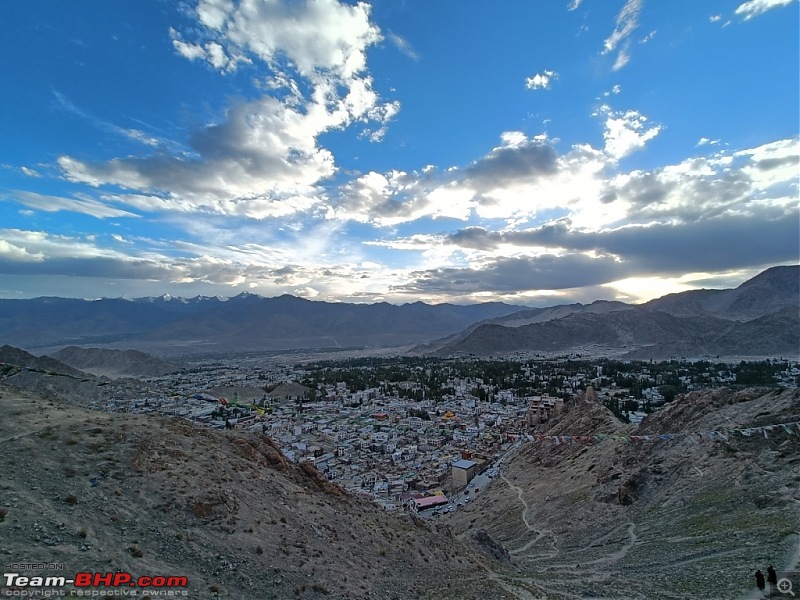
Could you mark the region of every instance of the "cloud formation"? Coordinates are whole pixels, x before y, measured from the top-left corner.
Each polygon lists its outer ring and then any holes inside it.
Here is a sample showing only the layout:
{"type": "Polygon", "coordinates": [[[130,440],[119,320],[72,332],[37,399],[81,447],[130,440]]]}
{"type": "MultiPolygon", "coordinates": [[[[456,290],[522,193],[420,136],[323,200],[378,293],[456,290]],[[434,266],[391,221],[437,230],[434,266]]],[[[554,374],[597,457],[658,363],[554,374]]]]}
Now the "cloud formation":
{"type": "Polygon", "coordinates": [[[603,54],[610,54],[619,48],[612,70],[616,71],[621,69],[629,62],[630,58],[629,50],[630,46],[630,36],[639,27],[639,18],[643,4],[643,0],[627,0],[617,17],[615,29],[609,37],[603,43],[603,54]]]}
{"type": "Polygon", "coordinates": [[[526,78],[525,83],[527,89],[548,89],[551,87],[551,83],[558,78],[558,73],[551,70],[546,70],[541,73],[538,73],[531,77],[526,78]]]}
{"type": "Polygon", "coordinates": [[[765,13],[770,10],[781,7],[787,6],[796,0],[750,0],[739,5],[735,11],[736,15],[741,17],[745,20],[749,20],[765,13]]]}
{"type": "Polygon", "coordinates": [[[648,125],[648,118],[636,111],[632,110],[624,111],[613,111],[608,105],[604,105],[599,109],[599,114],[605,117],[604,128],[605,152],[611,157],[616,160],[623,158],[636,151],[643,149],[648,141],[658,135],[661,129],[661,125],[648,125]]]}
{"type": "MultiPolygon", "coordinates": [[[[536,289],[560,289],[610,284],[622,280],[684,277],[688,264],[697,273],[761,268],[768,265],[796,261],[800,238],[796,175],[799,162],[797,140],[785,140],[734,153],[721,152],[707,157],[699,157],[650,171],[634,171],[605,178],[601,170],[594,171],[594,184],[585,185],[586,195],[562,217],[535,227],[495,230],[480,226],[467,227],[443,236],[418,236],[386,243],[396,249],[419,250],[440,245],[467,258],[468,266],[434,268],[412,272],[413,282],[399,288],[408,293],[449,294],[475,294],[489,291],[494,286],[510,295],[536,289]],[[624,216],[618,222],[596,219],[598,204],[610,207],[611,213],[624,216]],[[587,202],[593,189],[597,204],[587,202]],[[478,276],[481,272],[490,273],[484,280],[478,276]]],[[[559,169],[570,162],[564,157],[558,157],[559,169]]]]}
{"type": "Polygon", "coordinates": [[[106,203],[88,197],[68,198],[58,196],[46,195],[28,191],[15,190],[10,198],[30,208],[46,212],[69,211],[89,215],[99,219],[121,217],[139,217],[134,213],[113,207],[106,203]]]}
{"type": "MultiPolygon", "coordinates": [[[[463,11],[464,28],[444,38],[433,19],[453,17],[432,9],[422,28],[417,9],[345,0],[188,0],[142,22],[136,49],[155,61],[144,71],[167,73],[187,89],[148,88],[136,62],[123,53],[69,55],[70,64],[101,82],[102,68],[117,68],[124,78],[113,95],[86,94],[85,79],[42,83],[36,94],[45,101],[35,120],[20,127],[18,154],[0,164],[9,183],[0,196],[6,226],[0,233],[0,271],[7,282],[39,277],[41,290],[58,274],[82,294],[82,279],[95,288],[220,294],[245,289],[268,295],[292,293],[316,299],[469,301],[497,297],[582,299],[605,290],[635,298],[702,281],[798,259],[798,140],[782,105],[792,103],[768,78],[791,62],[773,63],[760,84],[726,96],[734,53],[719,51],[720,69],[715,74],[694,71],[687,41],[711,13],[701,7],[683,12],[666,3],[644,7],[644,0],[624,0],[609,11],[577,0],[556,6],[518,1],[514,11],[463,11]],[[508,22],[524,12],[552,26],[552,36],[510,36],[528,24],[508,22]],[[775,114],[760,110],[757,130],[746,131],[757,120],[723,118],[756,108],[769,96],[775,99],[775,114]],[[695,113],[675,104],[683,86],[703,96],[695,113]],[[658,70],[667,50],[683,68],[658,70]],[[641,64],[631,64],[631,53],[645,43],[641,64]],[[451,62],[455,58],[470,65],[468,76],[451,62]],[[580,39],[573,38],[579,6],[580,39]],[[559,68],[530,71],[532,63],[559,68]]],[[[790,3],[782,0],[740,0],[730,7],[743,22],[790,3]]],[[[764,28],[743,26],[738,33],[763,37],[767,26],[788,36],[780,19],[763,19],[764,28]]],[[[769,50],[752,45],[747,52],[762,64],[769,50]]],[[[100,48],[99,37],[79,47],[66,41],[70,51],[100,48]]]]}
{"type": "Polygon", "coordinates": [[[97,163],[63,155],[57,161],[67,180],[94,186],[116,186],[160,198],[163,206],[179,211],[205,212],[263,218],[282,216],[312,207],[319,202],[319,185],[337,172],[334,155],[317,141],[323,133],[348,127],[355,123],[377,123],[364,131],[371,141],[381,141],[388,125],[400,110],[398,101],[381,102],[367,71],[366,49],[382,39],[381,31],[369,21],[370,7],[362,2],[351,6],[334,0],[296,3],[271,0],[246,0],[236,3],[225,0],[199,0],[194,12],[200,28],[187,33],[199,39],[188,41],[175,29],[169,30],[177,53],[190,60],[203,60],[216,69],[229,72],[248,62],[258,62],[269,74],[264,85],[271,92],[255,100],[234,102],[219,121],[194,130],[186,144],[186,152],[160,152],[143,157],[121,157],[97,163]]]}

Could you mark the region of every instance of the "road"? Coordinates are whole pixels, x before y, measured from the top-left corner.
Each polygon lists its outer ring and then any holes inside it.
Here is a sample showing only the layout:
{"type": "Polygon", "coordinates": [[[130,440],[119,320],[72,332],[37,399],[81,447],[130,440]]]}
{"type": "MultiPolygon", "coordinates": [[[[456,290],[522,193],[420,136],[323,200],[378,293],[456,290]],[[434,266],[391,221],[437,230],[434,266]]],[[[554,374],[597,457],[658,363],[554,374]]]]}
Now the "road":
{"type": "MultiPolygon", "coordinates": [[[[523,436],[515,442],[501,455],[493,459],[487,468],[482,473],[475,476],[465,490],[449,496],[450,503],[447,505],[457,509],[458,504],[465,504],[490,485],[495,479],[499,478],[502,468],[503,463],[507,461],[510,457],[527,439],[523,436]],[[475,492],[476,489],[480,491],[475,492]]],[[[441,513],[441,509],[432,508],[424,511],[420,511],[417,515],[423,518],[430,518],[436,516],[441,513]]]]}

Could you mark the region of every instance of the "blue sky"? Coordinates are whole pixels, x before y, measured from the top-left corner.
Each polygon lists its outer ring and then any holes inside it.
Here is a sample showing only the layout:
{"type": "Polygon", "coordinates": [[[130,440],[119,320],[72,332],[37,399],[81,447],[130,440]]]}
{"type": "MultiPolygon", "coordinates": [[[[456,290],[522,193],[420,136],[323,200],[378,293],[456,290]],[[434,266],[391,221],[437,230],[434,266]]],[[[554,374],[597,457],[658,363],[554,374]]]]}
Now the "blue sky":
{"type": "Polygon", "coordinates": [[[0,4],[0,77],[5,84],[0,106],[0,297],[19,298],[47,295],[82,297],[232,295],[245,291],[271,296],[289,293],[316,300],[466,302],[497,300],[534,306],[601,299],[635,302],[696,287],[731,287],[769,266],[799,262],[798,168],[798,1],[792,0],[717,1],[591,0],[481,2],[459,1],[214,0],[123,2],[41,0],[0,4]]]}

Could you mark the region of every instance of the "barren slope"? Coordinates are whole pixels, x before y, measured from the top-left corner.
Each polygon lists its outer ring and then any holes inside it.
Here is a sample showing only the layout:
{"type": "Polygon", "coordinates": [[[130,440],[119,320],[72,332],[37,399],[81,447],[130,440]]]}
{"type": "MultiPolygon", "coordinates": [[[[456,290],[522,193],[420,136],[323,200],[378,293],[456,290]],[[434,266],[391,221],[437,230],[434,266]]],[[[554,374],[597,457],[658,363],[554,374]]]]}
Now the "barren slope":
{"type": "MultiPolygon", "coordinates": [[[[800,552],[800,435],[790,435],[780,427],[765,435],[731,436],[727,442],[679,436],[670,441],[635,443],[608,440],[589,444],[578,443],[555,445],[549,440],[526,444],[509,463],[504,474],[451,520],[461,535],[468,538],[479,527],[503,544],[521,573],[515,583],[534,592],[545,589],[548,598],[725,598],[750,597],[753,571],[773,562],[779,569],[797,569],[800,552]]],[[[721,389],[689,394],[646,420],[637,428],[620,424],[604,407],[594,403],[576,402],[569,404],[569,412],[548,425],[549,435],[582,435],[605,433],[648,435],[681,432],[698,432],[800,420],[800,392],[796,390],[748,390],[740,392],[721,389]]]]}
{"type": "Polygon", "coordinates": [[[67,365],[98,376],[106,376],[111,378],[126,377],[150,377],[163,375],[180,369],[179,364],[171,363],[135,350],[117,350],[102,348],[84,348],[73,346],[67,346],[49,356],[67,365]]]}

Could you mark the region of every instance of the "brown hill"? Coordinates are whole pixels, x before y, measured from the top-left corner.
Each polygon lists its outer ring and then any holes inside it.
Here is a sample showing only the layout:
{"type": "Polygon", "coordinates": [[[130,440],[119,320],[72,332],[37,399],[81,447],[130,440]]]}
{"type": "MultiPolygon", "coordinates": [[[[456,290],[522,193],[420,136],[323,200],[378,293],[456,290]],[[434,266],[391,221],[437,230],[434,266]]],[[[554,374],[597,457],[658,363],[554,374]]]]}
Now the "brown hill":
{"type": "Polygon", "coordinates": [[[117,350],[102,348],[84,348],[73,346],[67,346],[49,356],[67,365],[98,376],[106,376],[111,378],[128,377],[155,377],[179,370],[179,365],[149,355],[145,353],[133,350],[117,350]]]}
{"type": "Polygon", "coordinates": [[[800,309],[800,265],[771,267],[733,289],[713,290],[706,289],[689,291],[668,295],[651,301],[643,305],[645,308],[668,312],[678,316],[708,314],[727,319],[740,320],[748,320],[768,315],[787,308],[800,309]]]}
{"type": "MultiPolygon", "coordinates": [[[[515,583],[534,597],[561,598],[592,597],[612,598],[719,599],[751,597],[753,571],[771,563],[781,570],[797,570],[800,552],[800,436],[777,427],[765,437],[760,429],[748,437],[735,433],[726,441],[680,435],[669,440],[636,443],[609,439],[592,443],[556,443],[548,440],[525,444],[513,457],[501,475],[469,505],[451,519],[459,535],[469,539],[480,528],[501,543],[520,572],[515,583]]],[[[788,421],[800,421],[800,390],[744,390],[717,389],[688,394],[634,427],[621,424],[602,406],[589,402],[569,402],[567,412],[538,431],[550,435],[651,435],[725,430],[738,427],[757,427],[788,421]]]]}
{"type": "Polygon", "coordinates": [[[614,302],[596,302],[590,305],[577,304],[527,310],[475,324],[459,333],[416,347],[415,352],[447,356],[468,354],[483,355],[501,355],[519,352],[554,353],[575,352],[586,355],[626,354],[633,358],[667,358],[685,356],[755,357],[800,356],[800,265],[772,267],[733,289],[717,290],[693,290],[665,296],[637,306],[614,302]]]}
{"type": "Polygon", "coordinates": [[[306,398],[311,391],[311,389],[305,386],[292,382],[287,382],[280,384],[265,395],[270,398],[275,400],[282,401],[298,398],[306,398]]]}
{"type": "Polygon", "coordinates": [[[685,356],[744,356],[757,357],[798,356],[800,352],[800,312],[795,308],[786,308],[773,314],[742,322],[723,319],[709,315],[676,316],[667,312],[636,308],[628,310],[604,314],[571,314],[559,319],[515,327],[487,324],[477,328],[464,338],[445,344],[435,354],[441,356],[470,354],[483,355],[500,355],[523,351],[544,353],[574,351],[594,347],[628,352],[631,358],[667,358],[685,356]]]}
{"type": "Polygon", "coordinates": [[[9,345],[5,345],[0,348],[0,362],[17,367],[35,371],[64,375],[72,377],[83,378],[90,377],[90,374],[72,367],[54,358],[46,356],[37,357],[21,349],[9,345]]]}
{"type": "Polygon", "coordinates": [[[715,332],[729,328],[729,322],[709,316],[695,317],[677,317],[665,312],[633,308],[633,309],[602,314],[590,313],[574,313],[558,319],[515,327],[506,327],[499,325],[483,325],[461,340],[444,346],[435,354],[443,356],[472,353],[478,355],[501,354],[520,351],[561,352],[583,346],[598,346],[608,348],[633,348],[639,346],[667,345],[684,349],[678,355],[693,355],[707,352],[707,340],[713,339],[715,332]]]}

